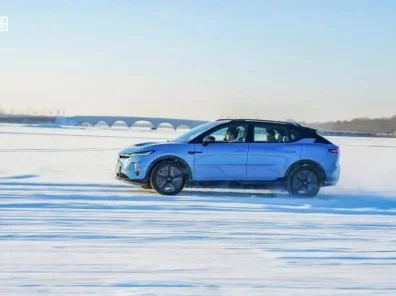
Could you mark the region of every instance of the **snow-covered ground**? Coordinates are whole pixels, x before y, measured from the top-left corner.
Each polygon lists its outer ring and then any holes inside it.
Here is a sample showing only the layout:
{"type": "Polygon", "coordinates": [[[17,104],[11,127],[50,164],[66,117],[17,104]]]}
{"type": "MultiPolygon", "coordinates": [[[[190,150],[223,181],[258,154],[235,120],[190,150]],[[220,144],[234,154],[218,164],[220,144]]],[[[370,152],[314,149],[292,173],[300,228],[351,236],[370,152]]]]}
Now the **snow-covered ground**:
{"type": "Polygon", "coordinates": [[[118,150],[135,142],[173,138],[179,132],[117,129],[36,127],[30,126],[0,125],[0,295],[247,295],[396,295],[396,139],[336,138],[331,139],[341,146],[342,179],[337,187],[323,189],[318,197],[311,199],[300,199],[264,191],[242,191],[187,190],[175,197],[165,197],[117,182],[113,175],[118,150]]]}

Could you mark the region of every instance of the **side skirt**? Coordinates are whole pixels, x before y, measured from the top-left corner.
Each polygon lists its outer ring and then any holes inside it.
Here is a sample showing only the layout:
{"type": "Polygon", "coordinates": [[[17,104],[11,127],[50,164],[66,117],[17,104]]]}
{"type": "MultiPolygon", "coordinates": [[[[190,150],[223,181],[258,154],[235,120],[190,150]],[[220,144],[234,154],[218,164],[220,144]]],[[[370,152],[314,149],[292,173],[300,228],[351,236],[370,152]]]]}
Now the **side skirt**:
{"type": "Polygon", "coordinates": [[[214,188],[247,189],[259,189],[284,188],[284,180],[282,179],[271,181],[193,181],[186,184],[186,187],[191,188],[214,188]]]}

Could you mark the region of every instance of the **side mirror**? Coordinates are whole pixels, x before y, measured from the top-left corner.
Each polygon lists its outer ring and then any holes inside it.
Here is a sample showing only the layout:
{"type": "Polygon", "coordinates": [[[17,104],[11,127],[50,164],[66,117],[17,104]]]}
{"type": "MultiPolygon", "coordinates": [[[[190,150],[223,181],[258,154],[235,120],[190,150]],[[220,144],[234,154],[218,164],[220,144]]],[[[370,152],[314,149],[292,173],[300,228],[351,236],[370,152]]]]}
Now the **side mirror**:
{"type": "Polygon", "coordinates": [[[206,136],[202,141],[202,145],[205,146],[209,144],[210,143],[216,142],[215,141],[215,137],[211,136],[206,136]]]}

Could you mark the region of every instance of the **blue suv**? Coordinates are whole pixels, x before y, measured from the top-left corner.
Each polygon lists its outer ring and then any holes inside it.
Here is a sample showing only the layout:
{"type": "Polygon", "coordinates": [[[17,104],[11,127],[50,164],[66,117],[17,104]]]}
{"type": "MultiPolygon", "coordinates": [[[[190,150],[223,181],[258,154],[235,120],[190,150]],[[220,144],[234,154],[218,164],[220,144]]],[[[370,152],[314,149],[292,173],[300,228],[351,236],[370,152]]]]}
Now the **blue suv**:
{"type": "Polygon", "coordinates": [[[315,130],[292,123],[262,120],[238,119],[222,119],[206,123],[188,131],[173,140],[162,143],[142,143],[131,146],[120,152],[116,168],[116,175],[117,179],[141,186],[146,189],[154,188],[158,193],[165,195],[176,195],[186,186],[190,187],[251,188],[285,188],[291,195],[313,197],[318,193],[321,187],[335,185],[338,181],[340,173],[339,160],[339,147],[330,142],[318,134],[315,130]]]}

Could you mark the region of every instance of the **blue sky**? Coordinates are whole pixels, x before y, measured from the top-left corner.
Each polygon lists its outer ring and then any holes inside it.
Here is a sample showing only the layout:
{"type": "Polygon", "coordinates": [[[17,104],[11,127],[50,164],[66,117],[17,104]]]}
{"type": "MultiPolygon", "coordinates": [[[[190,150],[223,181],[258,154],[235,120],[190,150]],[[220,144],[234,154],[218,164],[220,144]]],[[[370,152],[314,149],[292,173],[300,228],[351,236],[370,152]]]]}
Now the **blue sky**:
{"type": "Polygon", "coordinates": [[[68,114],[110,114],[212,119],[226,116],[259,117],[273,119],[288,119],[318,121],[396,115],[396,1],[197,1],[17,1],[0,0],[0,15],[9,16],[9,32],[0,32],[0,109],[65,109],[68,114]]]}

